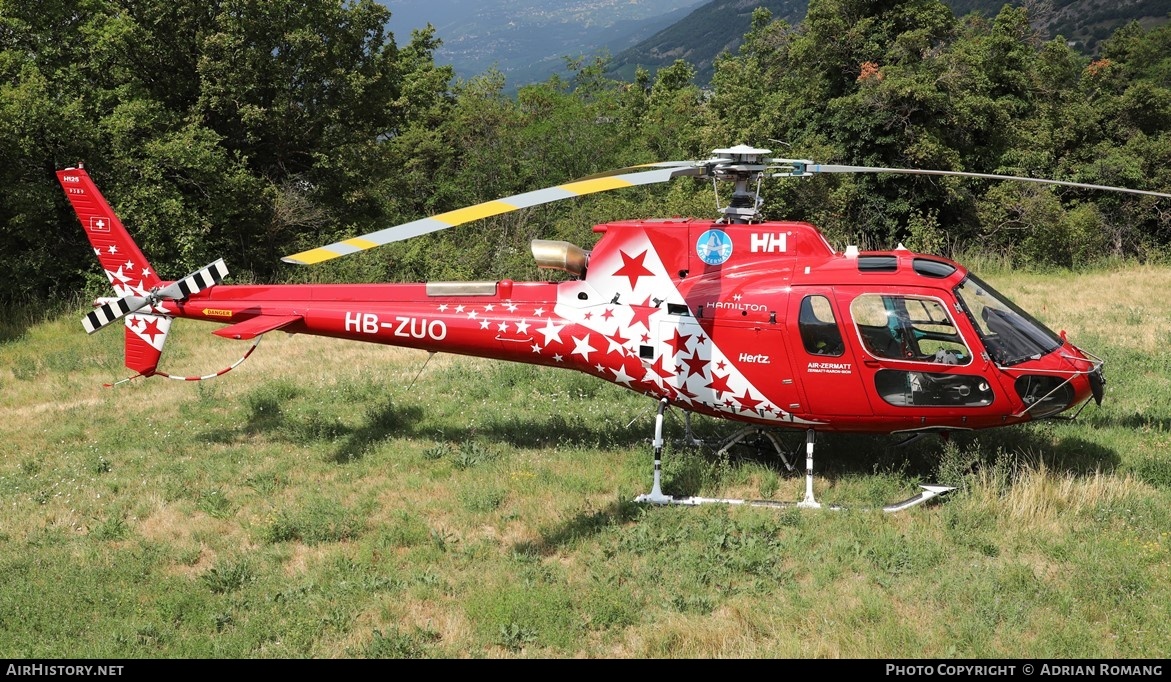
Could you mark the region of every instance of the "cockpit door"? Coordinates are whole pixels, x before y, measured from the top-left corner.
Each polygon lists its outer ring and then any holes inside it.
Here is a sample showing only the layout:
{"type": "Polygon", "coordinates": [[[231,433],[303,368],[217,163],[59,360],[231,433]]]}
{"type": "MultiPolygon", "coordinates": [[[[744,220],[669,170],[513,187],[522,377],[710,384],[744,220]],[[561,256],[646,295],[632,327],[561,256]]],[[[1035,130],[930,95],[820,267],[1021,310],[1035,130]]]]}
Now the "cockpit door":
{"type": "Polygon", "coordinates": [[[839,304],[848,309],[852,325],[849,333],[858,343],[862,379],[877,414],[909,416],[915,415],[927,426],[937,417],[983,413],[995,402],[1004,399],[987,359],[966,329],[958,324],[954,304],[942,293],[928,290],[889,292],[839,290],[839,304]]]}
{"type": "Polygon", "coordinates": [[[794,287],[790,296],[790,308],[788,318],[790,345],[794,376],[801,386],[805,404],[803,410],[793,410],[799,414],[845,416],[870,416],[872,411],[856,360],[854,345],[847,332],[849,320],[838,307],[831,287],[794,287]]]}

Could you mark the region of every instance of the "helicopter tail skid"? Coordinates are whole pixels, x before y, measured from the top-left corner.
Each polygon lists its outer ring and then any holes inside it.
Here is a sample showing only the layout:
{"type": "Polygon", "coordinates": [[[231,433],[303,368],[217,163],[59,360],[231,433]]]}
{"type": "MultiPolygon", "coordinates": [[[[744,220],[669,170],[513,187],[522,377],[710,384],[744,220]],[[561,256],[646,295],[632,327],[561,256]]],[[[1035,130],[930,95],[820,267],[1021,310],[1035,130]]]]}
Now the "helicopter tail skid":
{"type": "MultiPolygon", "coordinates": [[[[665,398],[659,400],[655,421],[655,433],[653,441],[654,467],[651,492],[636,497],[634,502],[664,506],[668,505],[691,506],[714,504],[776,508],[824,509],[840,511],[848,508],[838,505],[825,505],[816,500],[813,490],[813,457],[816,434],[814,428],[806,431],[806,454],[805,497],[799,502],[729,498],[718,498],[695,496],[677,497],[662,493],[662,473],[663,430],[664,414],[670,402],[665,398]]],[[[889,513],[904,511],[950,492],[954,487],[935,485],[921,485],[922,491],[902,501],[883,506],[882,510],[889,513]]],[[[729,448],[751,435],[762,434],[766,436],[777,451],[787,469],[793,471],[794,467],[789,461],[779,441],[771,431],[752,426],[741,429],[723,442],[717,454],[725,454],[729,448]]]]}

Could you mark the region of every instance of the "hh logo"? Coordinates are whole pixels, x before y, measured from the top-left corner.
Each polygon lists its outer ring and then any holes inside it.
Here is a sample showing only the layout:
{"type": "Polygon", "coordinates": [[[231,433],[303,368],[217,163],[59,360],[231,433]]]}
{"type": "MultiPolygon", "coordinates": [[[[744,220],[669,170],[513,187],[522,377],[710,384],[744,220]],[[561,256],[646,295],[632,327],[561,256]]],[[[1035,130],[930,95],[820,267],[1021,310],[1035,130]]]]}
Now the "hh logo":
{"type": "Polygon", "coordinates": [[[786,252],[786,233],[768,233],[762,234],[756,233],[752,233],[750,237],[750,252],[755,253],[761,252],[768,253],[778,252],[782,253],[786,252]]]}
{"type": "Polygon", "coordinates": [[[104,217],[94,216],[90,218],[90,230],[93,232],[110,232],[109,221],[104,217]]]}

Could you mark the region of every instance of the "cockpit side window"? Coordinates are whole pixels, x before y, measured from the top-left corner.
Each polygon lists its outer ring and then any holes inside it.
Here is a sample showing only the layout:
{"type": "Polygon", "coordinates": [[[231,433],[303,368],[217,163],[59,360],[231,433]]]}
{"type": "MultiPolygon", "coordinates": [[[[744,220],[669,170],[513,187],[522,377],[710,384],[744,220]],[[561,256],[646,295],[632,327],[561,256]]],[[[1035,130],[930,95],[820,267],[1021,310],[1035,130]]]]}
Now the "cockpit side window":
{"type": "Polygon", "coordinates": [[[828,298],[821,295],[809,295],[802,300],[799,315],[799,328],[804,347],[807,353],[814,355],[841,356],[844,352],[844,344],[828,298]]]}
{"type": "Polygon", "coordinates": [[[854,299],[851,305],[851,312],[860,338],[867,351],[876,358],[921,362],[934,362],[950,365],[967,365],[972,361],[972,355],[944,305],[937,299],[922,297],[873,294],[863,294],[854,299]]]}

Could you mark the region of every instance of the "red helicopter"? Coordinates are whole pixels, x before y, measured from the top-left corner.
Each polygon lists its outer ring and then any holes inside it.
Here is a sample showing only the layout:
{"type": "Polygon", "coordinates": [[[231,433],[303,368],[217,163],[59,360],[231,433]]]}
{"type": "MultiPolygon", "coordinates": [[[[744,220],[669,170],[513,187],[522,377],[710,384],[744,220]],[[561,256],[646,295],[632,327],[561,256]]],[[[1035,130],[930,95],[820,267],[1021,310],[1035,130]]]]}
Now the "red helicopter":
{"type": "MultiPolygon", "coordinates": [[[[904,433],[911,439],[926,434],[997,427],[1046,418],[1103,399],[1103,360],[1051,330],[956,262],[901,247],[883,252],[836,251],[811,223],[761,220],[760,180],[830,173],[910,173],[1027,181],[1167,197],[1171,194],[1039,179],[950,171],[824,165],[805,160],[768,158],[770,151],[741,145],[716,151],[706,160],[647,164],[452,211],[286,257],[285,262],[310,264],[513,210],[597,192],[691,176],[733,183],[732,194],[719,219],[646,219],[595,225],[599,240],[588,251],[567,242],[533,240],[532,251],[538,267],[564,271],[573,277],[561,282],[434,282],[411,284],[223,285],[227,270],[222,259],[176,282],[160,279],[83,167],[60,170],[57,175],[118,297],[98,300],[82,324],[90,333],[124,317],[126,365],[140,375],[198,380],[218,376],[241,363],[203,377],[174,377],[157,368],[172,319],[180,317],[228,324],[212,332],[228,339],[254,339],[250,354],[263,334],[278,330],[572,369],[650,396],[656,400],[653,489],[636,500],[658,504],[744,503],[735,499],[666,496],[660,487],[664,411],[670,406],[743,424],[720,450],[754,434],[767,437],[790,470],[794,469],[776,434],[782,429],[805,431],[805,497],[797,506],[820,507],[813,494],[813,455],[816,432],[904,433]]],[[[951,489],[924,485],[920,494],[883,509],[895,511],[917,505],[951,489]]]]}

